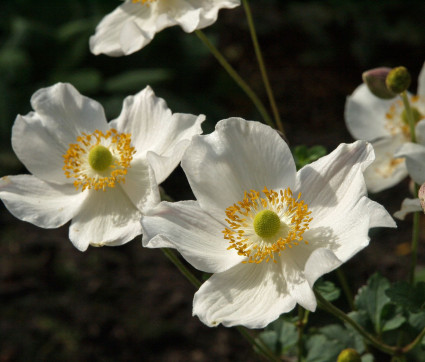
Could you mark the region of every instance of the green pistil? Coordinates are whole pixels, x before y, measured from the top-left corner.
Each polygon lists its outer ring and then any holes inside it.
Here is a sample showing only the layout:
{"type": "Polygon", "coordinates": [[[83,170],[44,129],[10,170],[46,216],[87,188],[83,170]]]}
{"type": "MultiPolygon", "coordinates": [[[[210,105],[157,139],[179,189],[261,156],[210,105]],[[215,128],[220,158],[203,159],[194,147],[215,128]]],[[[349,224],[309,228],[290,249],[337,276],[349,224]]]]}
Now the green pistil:
{"type": "Polygon", "coordinates": [[[89,163],[92,168],[93,169],[97,171],[103,171],[107,169],[112,163],[113,162],[113,158],[111,153],[108,148],[105,147],[101,145],[97,145],[90,150],[88,157],[89,163]]]}
{"type": "Polygon", "coordinates": [[[280,229],[280,220],[278,215],[274,212],[270,210],[262,210],[255,216],[253,224],[255,232],[258,236],[264,238],[268,238],[274,236],[280,229]]]}
{"type": "MultiPolygon", "coordinates": [[[[412,112],[414,121],[415,124],[420,121],[423,117],[423,116],[416,107],[411,107],[412,112]]],[[[409,122],[407,116],[407,115],[405,108],[402,112],[401,117],[403,121],[405,124],[409,124],[409,122]]]]}

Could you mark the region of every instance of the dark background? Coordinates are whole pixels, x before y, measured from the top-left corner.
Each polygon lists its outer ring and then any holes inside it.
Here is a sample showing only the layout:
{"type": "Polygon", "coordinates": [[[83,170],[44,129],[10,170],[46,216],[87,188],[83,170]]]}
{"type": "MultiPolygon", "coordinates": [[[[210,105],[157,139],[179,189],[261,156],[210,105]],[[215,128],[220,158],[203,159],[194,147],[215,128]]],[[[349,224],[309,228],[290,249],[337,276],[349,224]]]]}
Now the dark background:
{"type": "MultiPolygon", "coordinates": [[[[165,258],[160,251],[142,248],[139,238],[120,248],[91,248],[83,254],[74,248],[67,238],[68,225],[55,230],[43,230],[15,219],[1,204],[0,216],[0,361],[61,360],[230,361],[257,361],[250,347],[235,330],[221,327],[210,329],[191,316],[191,305],[194,289],[165,258]]],[[[150,45],[134,55],[118,58],[91,55],[88,46],[88,39],[100,19],[120,3],[114,0],[66,0],[60,1],[2,0],[0,6],[0,176],[27,172],[14,155],[10,143],[10,131],[16,115],[30,112],[30,96],[37,90],[60,81],[72,83],[81,93],[102,102],[109,120],[115,118],[120,112],[123,99],[150,84],[158,96],[164,97],[172,111],[208,115],[203,131],[210,133],[218,120],[233,116],[261,120],[252,104],[221,68],[195,34],[185,34],[178,26],[158,33],[150,45]]],[[[290,145],[323,145],[331,152],[339,143],[353,141],[345,128],[343,116],[345,98],[360,84],[362,71],[379,66],[406,66],[412,73],[412,91],[416,91],[416,80],[425,58],[425,3],[421,1],[300,1],[262,0],[252,2],[252,9],[269,74],[290,145]]],[[[409,220],[399,223],[399,231],[380,230],[372,231],[372,243],[343,267],[355,291],[373,272],[379,271],[393,281],[407,276],[410,255],[403,255],[410,238],[409,220]]],[[[204,31],[267,104],[242,7],[231,10],[221,10],[218,22],[204,31]]],[[[176,200],[193,198],[182,170],[177,169],[162,186],[176,200]]],[[[394,213],[408,194],[408,181],[396,187],[372,196],[394,213]]],[[[424,267],[423,235],[421,235],[419,266],[424,267]]]]}

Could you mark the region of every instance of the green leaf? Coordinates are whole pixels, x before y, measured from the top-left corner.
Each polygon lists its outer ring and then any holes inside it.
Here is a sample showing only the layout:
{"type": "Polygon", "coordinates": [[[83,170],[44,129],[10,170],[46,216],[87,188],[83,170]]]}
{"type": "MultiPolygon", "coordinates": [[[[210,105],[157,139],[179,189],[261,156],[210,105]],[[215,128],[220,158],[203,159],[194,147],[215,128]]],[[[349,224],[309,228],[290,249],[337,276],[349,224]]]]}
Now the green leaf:
{"type": "Polygon", "coordinates": [[[335,284],[329,281],[325,281],[321,279],[320,279],[315,283],[315,287],[320,293],[327,301],[333,301],[339,298],[339,297],[341,293],[340,289],[335,286],[335,284]]]}
{"type": "Polygon", "coordinates": [[[373,274],[366,285],[360,288],[354,302],[358,309],[366,311],[369,318],[372,322],[375,330],[379,335],[382,332],[383,322],[381,317],[384,306],[391,301],[386,294],[386,291],[390,286],[389,280],[378,274],[373,274]]]}
{"type": "Polygon", "coordinates": [[[258,338],[260,338],[272,350],[278,355],[283,354],[287,352],[297,343],[298,335],[297,330],[294,324],[283,319],[283,316],[278,319],[267,326],[265,331],[260,333],[258,338]]]}
{"type": "Polygon", "coordinates": [[[421,310],[425,310],[425,282],[420,282],[413,286],[406,282],[397,282],[390,287],[386,292],[386,294],[391,300],[391,301],[405,309],[409,310],[413,312],[418,312],[421,310]]]}
{"type": "Polygon", "coordinates": [[[172,77],[172,73],[169,69],[155,68],[153,69],[133,70],[127,71],[109,79],[105,84],[105,88],[108,92],[113,93],[119,92],[124,93],[137,92],[141,90],[149,84],[157,83],[163,81],[168,80],[172,77]]]}
{"type": "Polygon", "coordinates": [[[292,151],[297,169],[298,170],[303,167],[325,155],[326,155],[326,148],[322,146],[314,146],[309,148],[303,144],[299,146],[295,146],[292,151]]]}
{"type": "Polygon", "coordinates": [[[307,340],[306,344],[306,348],[308,352],[306,359],[306,362],[323,362],[336,361],[339,354],[344,347],[339,343],[335,341],[329,340],[323,335],[318,334],[312,336],[307,340]]]}

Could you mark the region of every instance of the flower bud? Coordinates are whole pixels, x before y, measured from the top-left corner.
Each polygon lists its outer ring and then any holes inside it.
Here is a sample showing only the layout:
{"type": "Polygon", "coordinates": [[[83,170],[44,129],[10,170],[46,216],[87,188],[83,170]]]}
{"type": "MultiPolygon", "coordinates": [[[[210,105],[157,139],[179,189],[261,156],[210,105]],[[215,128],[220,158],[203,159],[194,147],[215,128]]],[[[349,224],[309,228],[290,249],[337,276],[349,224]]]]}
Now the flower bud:
{"type": "Polygon", "coordinates": [[[407,90],[411,82],[411,78],[410,74],[406,68],[402,66],[399,66],[391,70],[387,76],[386,81],[386,85],[388,89],[392,92],[399,94],[407,90]]]}
{"type": "Polygon", "coordinates": [[[381,99],[391,99],[397,96],[397,93],[392,92],[387,88],[386,83],[386,79],[392,68],[384,67],[378,67],[380,68],[375,68],[364,72],[362,75],[363,82],[365,83],[372,94],[381,99]]]}
{"type": "Polygon", "coordinates": [[[355,350],[351,348],[347,348],[349,349],[344,349],[339,355],[337,359],[337,362],[361,362],[361,358],[358,352],[355,350]]]}

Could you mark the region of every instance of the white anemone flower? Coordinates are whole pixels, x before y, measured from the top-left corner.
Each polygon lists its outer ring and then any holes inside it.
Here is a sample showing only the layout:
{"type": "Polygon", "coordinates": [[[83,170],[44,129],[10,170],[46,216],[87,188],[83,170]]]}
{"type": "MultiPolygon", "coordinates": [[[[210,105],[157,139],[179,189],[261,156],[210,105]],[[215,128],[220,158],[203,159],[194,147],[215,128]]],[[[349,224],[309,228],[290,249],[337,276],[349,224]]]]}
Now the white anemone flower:
{"type": "MultiPolygon", "coordinates": [[[[408,174],[416,184],[421,185],[425,184],[425,121],[420,121],[416,127],[416,136],[418,143],[407,142],[403,144],[397,152],[395,156],[405,158],[408,174]]],[[[393,215],[397,218],[403,220],[407,214],[419,211],[423,211],[419,198],[411,199],[406,197],[401,206],[401,210],[398,211],[393,215]]]]}
{"type": "Polygon", "coordinates": [[[219,10],[223,8],[233,8],[240,5],[240,0],[128,0],[102,19],[98,25],[95,34],[90,39],[90,48],[92,53],[97,55],[102,53],[111,56],[129,55],[141,49],[152,41],[156,33],[168,27],[179,25],[187,33],[210,26],[217,20],[219,10]]]}
{"type": "MultiPolygon", "coordinates": [[[[369,192],[378,192],[396,185],[408,175],[404,159],[395,156],[396,151],[406,142],[410,142],[410,129],[406,118],[402,101],[399,97],[392,100],[383,100],[378,98],[371,93],[365,84],[361,84],[347,99],[345,107],[345,119],[347,127],[353,138],[371,142],[375,150],[376,158],[372,164],[365,172],[365,179],[369,192]]],[[[413,96],[409,94],[409,98],[414,109],[415,117],[417,122],[425,118],[425,64],[419,74],[417,95],[413,96]]]]}
{"type": "Polygon", "coordinates": [[[318,278],[339,266],[369,244],[368,230],[374,227],[395,227],[394,221],[382,206],[368,198],[363,173],[374,157],[372,146],[363,141],[341,145],[332,153],[297,171],[289,148],[275,130],[262,124],[232,117],[219,122],[211,135],[195,136],[182,158],[182,165],[197,200],[173,203],[163,202],[141,218],[144,230],[143,245],[149,247],[174,247],[197,269],[213,274],[200,288],[194,297],[193,314],[208,326],[216,326],[221,323],[225,326],[243,325],[249,328],[262,328],[298,304],[311,311],[316,310],[316,300],[312,288],[318,278]]]}
{"type": "Polygon", "coordinates": [[[77,249],[84,251],[91,245],[95,246],[124,244],[142,233],[140,218],[143,213],[158,204],[160,200],[158,186],[178,164],[192,136],[201,133],[201,123],[205,117],[186,114],[172,114],[163,99],[156,97],[150,87],[124,100],[123,110],[118,118],[108,123],[101,105],[95,101],[81,95],[72,85],[59,83],[53,86],[39,90],[31,97],[31,104],[34,111],[16,118],[12,131],[12,146],[17,156],[32,175],[5,176],[0,179],[0,198],[13,216],[43,228],[57,228],[72,219],[68,236],[77,249]]]}

